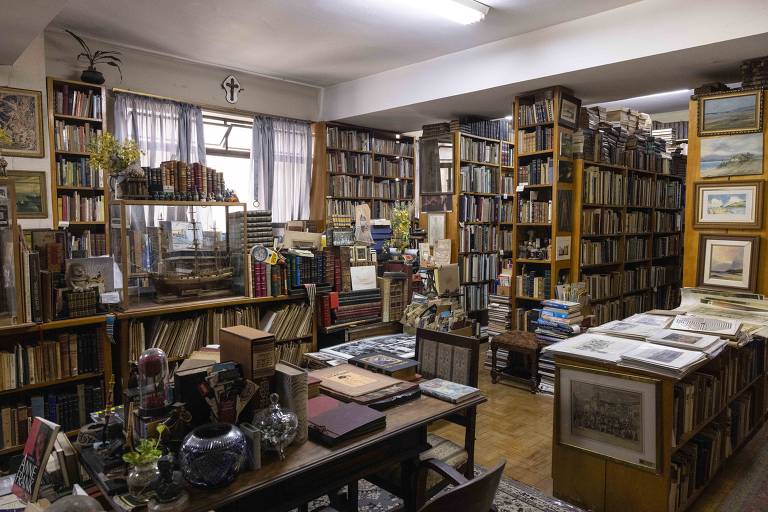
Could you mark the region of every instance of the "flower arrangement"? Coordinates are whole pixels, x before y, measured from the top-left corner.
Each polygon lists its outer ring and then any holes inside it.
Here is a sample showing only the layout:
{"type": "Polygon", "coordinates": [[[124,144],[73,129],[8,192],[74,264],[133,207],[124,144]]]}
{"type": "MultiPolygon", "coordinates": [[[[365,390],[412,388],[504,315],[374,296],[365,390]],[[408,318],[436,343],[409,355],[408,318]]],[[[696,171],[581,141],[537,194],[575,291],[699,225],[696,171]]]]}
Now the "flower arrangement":
{"type": "Polygon", "coordinates": [[[410,228],[411,224],[410,219],[410,211],[408,206],[403,205],[394,207],[392,225],[392,239],[393,245],[401,251],[409,247],[410,239],[410,228]]]}
{"type": "Polygon", "coordinates": [[[138,161],[142,154],[134,140],[128,140],[123,143],[118,142],[111,133],[107,132],[99,136],[88,147],[91,164],[99,167],[109,174],[114,174],[126,169],[132,164],[138,161]]]}
{"type": "Polygon", "coordinates": [[[134,466],[154,463],[162,457],[163,453],[159,447],[163,433],[167,427],[162,423],[157,426],[158,437],[155,439],[149,438],[140,440],[138,445],[133,451],[125,453],[122,457],[125,462],[134,466]]]}

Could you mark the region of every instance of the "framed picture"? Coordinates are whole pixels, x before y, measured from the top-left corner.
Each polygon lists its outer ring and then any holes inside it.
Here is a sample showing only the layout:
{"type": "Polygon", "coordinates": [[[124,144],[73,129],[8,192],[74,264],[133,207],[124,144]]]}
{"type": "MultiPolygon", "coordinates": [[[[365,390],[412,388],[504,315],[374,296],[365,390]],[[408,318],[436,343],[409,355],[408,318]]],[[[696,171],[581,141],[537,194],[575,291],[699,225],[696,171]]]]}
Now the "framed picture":
{"type": "Polygon", "coordinates": [[[699,241],[699,260],[697,281],[699,286],[726,289],[748,290],[754,292],[756,288],[759,246],[759,238],[716,234],[701,234],[699,241]]]}
{"type": "Polygon", "coordinates": [[[9,143],[0,143],[0,148],[4,156],[40,158],[44,157],[44,148],[42,110],[42,95],[40,91],[4,87],[0,87],[0,129],[4,130],[11,139],[9,143]]]}
{"type": "Polygon", "coordinates": [[[27,171],[15,170],[13,171],[8,171],[8,177],[14,177],[16,193],[16,209],[18,218],[48,218],[46,182],[47,178],[45,171],[27,171]]]}
{"type": "Polygon", "coordinates": [[[695,183],[695,196],[696,214],[694,218],[694,227],[701,228],[716,227],[742,229],[758,229],[762,226],[763,181],[751,181],[749,182],[721,182],[695,183]]]}
{"type": "Polygon", "coordinates": [[[427,215],[428,223],[428,242],[430,246],[436,246],[438,240],[445,239],[445,213],[430,213],[427,215]]]}
{"type": "Polygon", "coordinates": [[[558,124],[566,126],[570,128],[575,129],[577,125],[581,100],[566,94],[561,94],[558,124]]]}
{"type": "Polygon", "coordinates": [[[566,445],[650,471],[659,473],[661,444],[659,440],[660,423],[657,413],[660,403],[660,380],[569,365],[559,365],[557,369],[559,390],[556,406],[556,439],[559,444],[566,445]]]}
{"type": "Polygon", "coordinates": [[[703,178],[719,177],[743,175],[759,175],[763,173],[763,133],[751,133],[738,135],[700,138],[700,173],[703,178]]]}
{"type": "Polygon", "coordinates": [[[699,99],[698,110],[698,136],[753,133],[762,131],[762,90],[751,90],[701,95],[699,99]]]}
{"type": "Polygon", "coordinates": [[[435,212],[447,212],[452,211],[452,195],[433,195],[421,194],[421,211],[426,213],[435,212]]]}
{"type": "Polygon", "coordinates": [[[571,257],[571,236],[556,236],[556,260],[569,260],[571,257]]]}

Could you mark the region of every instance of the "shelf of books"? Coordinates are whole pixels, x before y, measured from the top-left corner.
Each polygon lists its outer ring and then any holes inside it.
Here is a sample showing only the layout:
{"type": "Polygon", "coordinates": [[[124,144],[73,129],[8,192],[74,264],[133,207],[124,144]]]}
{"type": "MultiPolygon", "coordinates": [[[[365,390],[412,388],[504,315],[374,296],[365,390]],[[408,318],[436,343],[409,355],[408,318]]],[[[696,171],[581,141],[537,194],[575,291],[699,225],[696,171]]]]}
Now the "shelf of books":
{"type": "Polygon", "coordinates": [[[514,208],[512,212],[511,250],[503,265],[509,269],[509,292],[514,304],[514,324],[516,329],[527,330],[529,311],[538,307],[541,300],[555,297],[555,286],[570,281],[573,189],[573,162],[571,156],[571,141],[575,124],[570,121],[574,109],[578,112],[578,102],[566,88],[555,87],[515,97],[514,101],[516,144],[516,166],[513,184],[515,195],[514,208]],[[570,106],[567,112],[563,111],[563,104],[570,106]]]}
{"type": "Polygon", "coordinates": [[[48,77],[47,84],[49,137],[51,142],[51,186],[54,228],[64,228],[66,257],[86,257],[107,255],[109,251],[109,234],[106,228],[106,206],[109,199],[108,186],[101,170],[90,166],[88,147],[106,128],[106,92],[104,87],[87,83],[48,77]]]}
{"type": "Polygon", "coordinates": [[[574,196],[575,210],[581,217],[574,220],[573,259],[579,263],[580,279],[586,283],[597,325],[652,309],[670,309],[679,305],[682,274],[682,247],[684,176],[685,165],[679,166],[673,161],[684,156],[670,154],[662,141],[646,133],[636,132],[630,133],[621,125],[601,123],[596,130],[583,125],[577,132],[580,140],[577,145],[579,158],[574,161],[575,190],[582,191],[574,196]]]}
{"type": "Polygon", "coordinates": [[[314,161],[312,177],[312,196],[310,200],[310,218],[321,222],[320,230],[333,221],[348,223],[353,219],[355,206],[365,203],[369,205],[372,219],[391,219],[394,207],[399,204],[411,204],[414,198],[415,180],[414,139],[394,132],[334,123],[321,122],[313,124],[314,144],[314,161]]]}

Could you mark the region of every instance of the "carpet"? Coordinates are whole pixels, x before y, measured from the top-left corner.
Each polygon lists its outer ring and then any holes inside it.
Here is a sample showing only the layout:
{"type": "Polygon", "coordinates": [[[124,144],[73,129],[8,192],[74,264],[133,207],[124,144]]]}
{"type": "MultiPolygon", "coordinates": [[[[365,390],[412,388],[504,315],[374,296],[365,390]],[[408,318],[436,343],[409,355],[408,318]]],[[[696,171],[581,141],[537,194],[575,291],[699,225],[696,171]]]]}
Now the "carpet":
{"type": "MultiPolygon", "coordinates": [[[[502,476],[494,502],[500,512],[583,512],[583,510],[554,498],[526,485],[502,476]]],[[[359,511],[364,512],[388,512],[400,509],[403,501],[365,480],[361,480],[359,484],[359,511]]],[[[321,498],[310,503],[309,511],[319,509],[328,504],[327,498],[321,498]]],[[[476,466],[474,474],[478,475],[486,470],[482,467],[476,466]]]]}
{"type": "MultiPolygon", "coordinates": [[[[764,427],[755,435],[753,439],[739,450],[732,460],[727,461],[723,473],[716,477],[722,487],[727,494],[717,508],[717,512],[764,512],[768,506],[768,443],[766,439],[768,428],[764,427]]],[[[694,503],[693,511],[697,509],[694,503]]],[[[713,482],[715,486],[718,482],[713,482]]]]}

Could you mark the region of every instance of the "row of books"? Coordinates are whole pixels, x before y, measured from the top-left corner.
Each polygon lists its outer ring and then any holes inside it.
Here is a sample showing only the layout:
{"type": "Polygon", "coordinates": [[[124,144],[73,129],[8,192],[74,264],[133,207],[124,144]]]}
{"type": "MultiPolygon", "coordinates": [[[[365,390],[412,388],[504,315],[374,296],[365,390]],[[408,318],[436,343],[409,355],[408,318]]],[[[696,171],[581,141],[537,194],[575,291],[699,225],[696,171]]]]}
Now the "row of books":
{"type": "Polygon", "coordinates": [[[584,183],[583,202],[586,204],[591,204],[617,206],[622,206],[626,204],[626,180],[624,175],[620,172],[600,168],[593,166],[584,168],[584,183]]]}
{"type": "Polygon", "coordinates": [[[144,168],[148,193],[151,198],[160,198],[178,200],[202,201],[209,200],[221,200],[222,196],[225,191],[225,184],[223,172],[218,172],[214,169],[196,162],[191,164],[175,160],[169,160],[161,163],[159,168],[144,168]]]}
{"type": "Polygon", "coordinates": [[[493,290],[492,284],[486,283],[482,283],[478,284],[466,284],[462,286],[461,304],[464,309],[469,312],[484,310],[488,309],[488,298],[493,290]]]}
{"type": "Polygon", "coordinates": [[[107,255],[106,236],[104,233],[95,233],[88,230],[84,230],[79,234],[70,233],[66,238],[67,252],[71,258],[82,258],[103,256],[107,255]]]}
{"type": "Polygon", "coordinates": [[[497,198],[490,198],[467,195],[462,195],[459,199],[459,222],[481,222],[494,223],[497,221],[499,212],[499,202],[497,198]]]}
{"type": "Polygon", "coordinates": [[[551,270],[529,270],[524,266],[520,275],[515,276],[516,294],[520,296],[537,299],[549,299],[551,287],[551,270]]]}
{"type": "Polygon", "coordinates": [[[646,237],[628,237],[625,242],[625,248],[624,261],[626,262],[631,261],[646,260],[651,257],[650,250],[650,238],[646,237]]]}
{"type": "Polygon", "coordinates": [[[460,188],[461,192],[472,192],[497,194],[499,191],[499,177],[500,173],[498,168],[470,165],[463,165],[460,170],[460,188]]]}
{"type": "Polygon", "coordinates": [[[368,178],[333,175],[330,180],[330,195],[334,196],[368,198],[385,199],[412,199],[414,187],[412,181],[399,181],[398,179],[378,181],[378,182],[368,178]]]}
{"type": "Polygon", "coordinates": [[[57,179],[58,186],[84,187],[93,188],[103,188],[103,183],[99,169],[92,167],[88,158],[82,157],[76,159],[72,159],[57,157],[56,163],[57,179]]]}
{"type": "Polygon", "coordinates": [[[552,200],[536,200],[538,196],[536,192],[530,192],[530,200],[520,196],[518,200],[518,222],[525,223],[550,224],[552,221],[552,200]]]}
{"type": "Polygon", "coordinates": [[[39,417],[45,418],[60,425],[63,431],[73,431],[90,422],[89,413],[103,409],[104,403],[104,396],[101,386],[96,385],[79,384],[59,392],[30,396],[28,400],[13,406],[6,406],[0,407],[0,449],[23,445],[26,441],[28,430],[28,418],[39,417]]]}
{"type": "Polygon", "coordinates": [[[661,232],[678,232],[682,230],[683,222],[682,212],[672,212],[654,211],[654,230],[656,233],[661,232]]]}
{"type": "Polygon", "coordinates": [[[409,199],[399,201],[389,201],[373,200],[371,211],[372,218],[377,219],[392,219],[396,208],[406,207],[409,206],[409,199]]]}
{"type": "Polygon", "coordinates": [[[390,139],[384,139],[373,137],[373,153],[402,156],[413,156],[414,148],[413,143],[402,141],[398,139],[394,140],[390,139]]]}
{"type": "Polygon", "coordinates": [[[677,180],[657,179],[656,184],[656,189],[655,206],[663,208],[681,208],[682,206],[684,190],[683,183],[677,180]]]}
{"type": "Polygon", "coordinates": [[[54,146],[56,151],[85,153],[89,150],[89,146],[95,142],[97,138],[101,136],[102,130],[91,123],[77,124],[68,124],[63,121],[54,121],[54,146]]]}
{"type": "Polygon", "coordinates": [[[269,310],[264,313],[260,321],[260,329],[274,334],[276,341],[292,340],[310,335],[313,328],[313,311],[309,304],[302,302],[303,303],[289,304],[276,310],[269,310]]]}
{"type": "Polygon", "coordinates": [[[458,250],[465,253],[474,252],[494,252],[498,250],[498,231],[495,226],[481,225],[466,225],[459,228],[459,245],[458,250]]]}
{"type": "Polygon", "coordinates": [[[620,243],[615,239],[593,240],[586,240],[582,239],[581,244],[581,265],[595,265],[613,263],[619,261],[619,251],[620,243]]]}
{"type": "Polygon", "coordinates": [[[67,83],[60,88],[54,91],[54,110],[55,114],[59,114],[73,116],[96,119],[102,119],[102,95],[92,90],[84,91],[70,87],[67,83]]]}
{"type": "Polygon", "coordinates": [[[378,157],[374,159],[372,172],[373,176],[395,178],[414,178],[414,167],[412,159],[398,159],[394,160],[383,157],[378,157]]]}
{"type": "Polygon", "coordinates": [[[631,174],[627,177],[627,189],[626,202],[627,206],[644,207],[653,207],[654,203],[653,186],[653,179],[649,177],[641,177],[631,174]]]}
{"type": "Polygon", "coordinates": [[[319,304],[319,321],[321,326],[325,327],[357,320],[365,320],[380,319],[382,314],[382,303],[381,290],[377,289],[343,292],[331,292],[318,294],[319,304]]]}
{"type": "Polygon", "coordinates": [[[481,163],[485,163],[499,165],[500,152],[499,143],[474,139],[462,136],[460,144],[460,159],[466,161],[471,161],[481,163]]]}
{"type": "Polygon", "coordinates": [[[357,174],[372,175],[372,158],[370,154],[355,153],[340,151],[332,151],[327,154],[327,164],[329,173],[334,174],[357,174]]]}
{"type": "Polygon", "coordinates": [[[77,191],[69,195],[64,193],[57,198],[58,217],[59,221],[74,222],[104,222],[104,200],[103,196],[81,196],[77,191]]]}
{"type": "MultiPolygon", "coordinates": [[[[488,335],[494,336],[514,329],[513,307],[514,301],[509,295],[498,295],[494,294],[489,296],[488,311],[488,335]]],[[[506,360],[504,357],[500,360],[506,360]]]]}
{"type": "Polygon", "coordinates": [[[554,160],[549,156],[548,158],[533,158],[528,161],[526,165],[520,165],[518,172],[518,182],[522,184],[532,185],[551,184],[554,182],[554,160]]]}
{"type": "Polygon", "coordinates": [[[60,333],[56,340],[49,340],[29,345],[16,344],[13,348],[13,352],[0,352],[0,367],[2,371],[0,382],[0,391],[21,388],[25,386],[47,383],[79,375],[102,371],[102,344],[96,331],[85,331],[78,333],[60,333]]]}
{"type": "Polygon", "coordinates": [[[668,236],[654,237],[653,241],[654,247],[653,257],[657,258],[675,256],[679,255],[682,247],[680,235],[670,235],[668,236]]]}
{"type": "Polygon", "coordinates": [[[459,120],[459,131],[482,137],[493,139],[498,139],[504,141],[510,141],[513,130],[512,122],[505,119],[487,120],[462,119],[459,120]]]}
{"type": "Polygon", "coordinates": [[[345,149],[359,151],[370,151],[370,135],[368,132],[329,126],[326,129],[326,145],[330,148],[345,149]]]}
{"type": "Polygon", "coordinates": [[[254,245],[258,244],[268,246],[273,246],[274,236],[271,221],[271,211],[265,210],[251,210],[243,211],[229,212],[228,217],[229,221],[228,228],[232,240],[241,239],[247,251],[250,251],[254,245]]]}
{"type": "Polygon", "coordinates": [[[621,217],[620,212],[614,209],[600,208],[588,208],[582,210],[581,229],[583,235],[615,235],[622,233],[621,217]]]}
{"type": "Polygon", "coordinates": [[[276,360],[279,361],[287,362],[296,366],[300,366],[304,361],[304,355],[311,352],[313,347],[311,340],[309,341],[289,341],[276,345],[275,350],[276,360]]]}
{"type": "Polygon", "coordinates": [[[554,102],[551,90],[541,94],[537,94],[534,98],[532,103],[528,104],[521,103],[518,107],[518,124],[524,126],[535,124],[553,122],[554,120],[553,110],[554,102]]]}
{"type": "Polygon", "coordinates": [[[681,302],[681,291],[679,287],[675,286],[662,286],[654,290],[653,295],[653,309],[673,309],[679,306],[681,302]]]}
{"type": "Polygon", "coordinates": [[[499,223],[510,223],[510,224],[514,222],[514,203],[510,201],[505,201],[501,203],[499,219],[499,223]]]}
{"type": "Polygon", "coordinates": [[[554,128],[549,126],[538,126],[531,131],[520,130],[518,133],[518,150],[519,154],[526,154],[551,150],[553,146],[553,142],[554,128]]]}
{"type": "Polygon", "coordinates": [[[464,283],[493,280],[496,276],[498,271],[498,254],[472,254],[459,256],[459,262],[460,280],[464,283]]]}
{"type": "Polygon", "coordinates": [[[501,194],[506,195],[514,195],[516,186],[515,184],[515,180],[514,176],[508,175],[503,175],[501,179],[501,194]]]}

